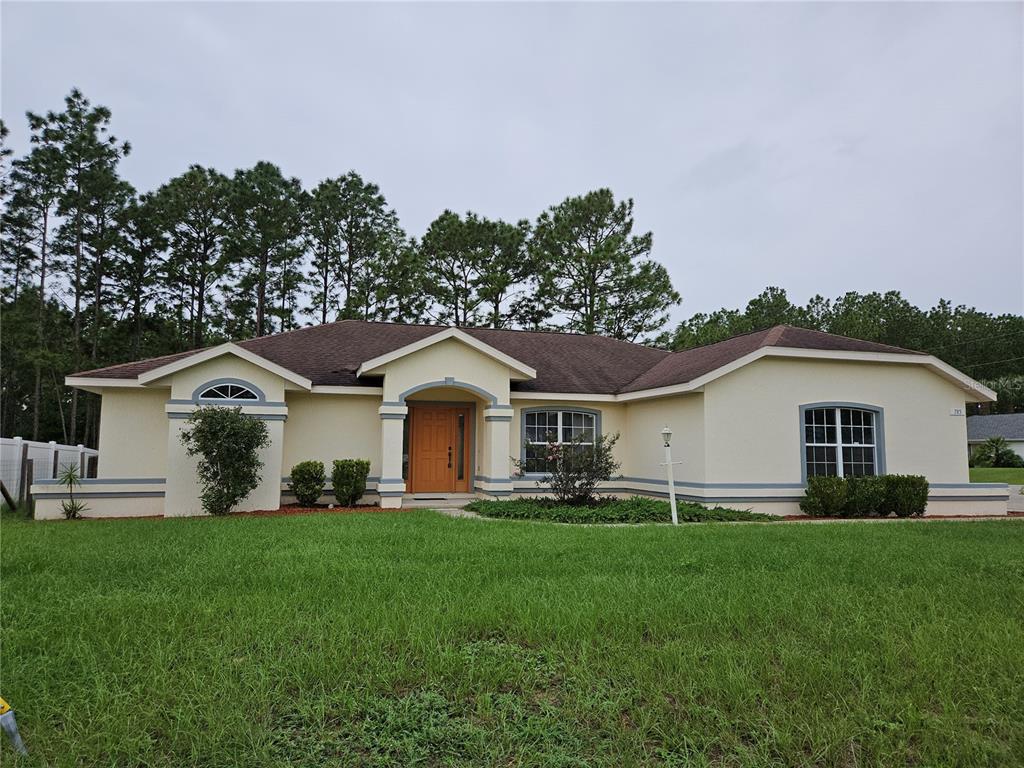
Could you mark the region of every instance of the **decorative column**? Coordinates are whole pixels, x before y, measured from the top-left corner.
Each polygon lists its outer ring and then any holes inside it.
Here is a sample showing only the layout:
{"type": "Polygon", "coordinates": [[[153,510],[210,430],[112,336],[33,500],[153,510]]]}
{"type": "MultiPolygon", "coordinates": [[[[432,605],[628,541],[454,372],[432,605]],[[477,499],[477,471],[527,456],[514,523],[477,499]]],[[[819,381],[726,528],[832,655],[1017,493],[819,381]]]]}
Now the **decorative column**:
{"type": "Polygon", "coordinates": [[[381,508],[400,508],[406,485],[402,475],[403,463],[403,441],[404,425],[408,412],[408,407],[403,404],[393,403],[385,403],[378,408],[381,426],[381,476],[377,486],[381,508]]]}
{"type": "Polygon", "coordinates": [[[488,495],[501,498],[511,496],[513,487],[510,475],[511,458],[510,434],[513,410],[511,405],[498,405],[494,404],[484,409],[485,433],[485,449],[483,459],[483,470],[476,485],[477,489],[488,495]]]}

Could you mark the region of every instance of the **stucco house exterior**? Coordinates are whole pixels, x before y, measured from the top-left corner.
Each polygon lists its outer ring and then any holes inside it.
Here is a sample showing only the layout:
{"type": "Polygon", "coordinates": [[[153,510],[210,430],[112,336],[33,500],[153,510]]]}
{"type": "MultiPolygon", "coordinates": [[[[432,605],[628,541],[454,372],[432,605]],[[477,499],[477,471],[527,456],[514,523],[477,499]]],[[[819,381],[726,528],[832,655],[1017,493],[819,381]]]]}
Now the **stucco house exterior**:
{"type": "MultiPolygon", "coordinates": [[[[291,466],[306,459],[366,458],[372,463],[366,501],[394,508],[418,498],[434,499],[467,494],[496,498],[538,493],[544,458],[534,446],[549,437],[592,439],[600,433],[620,433],[615,450],[623,475],[603,487],[605,493],[667,495],[661,428],[672,428],[677,492],[683,499],[780,514],[796,513],[809,474],[908,473],[926,475],[931,485],[927,514],[1005,514],[1007,486],[969,483],[964,404],[995,400],[995,393],[933,356],[784,325],[675,353],[604,337],[543,332],[342,321],[234,343],[80,373],[67,378],[67,384],[102,395],[98,476],[79,489],[93,516],[200,515],[193,459],[186,455],[179,434],[190,412],[206,405],[232,405],[267,423],[272,442],[263,452],[263,481],[240,508],[270,510],[290,501],[287,478],[291,466]],[[515,458],[524,461],[525,475],[517,475],[515,458]]],[[[61,487],[45,484],[33,486],[37,517],[60,517],[61,487]]]]}

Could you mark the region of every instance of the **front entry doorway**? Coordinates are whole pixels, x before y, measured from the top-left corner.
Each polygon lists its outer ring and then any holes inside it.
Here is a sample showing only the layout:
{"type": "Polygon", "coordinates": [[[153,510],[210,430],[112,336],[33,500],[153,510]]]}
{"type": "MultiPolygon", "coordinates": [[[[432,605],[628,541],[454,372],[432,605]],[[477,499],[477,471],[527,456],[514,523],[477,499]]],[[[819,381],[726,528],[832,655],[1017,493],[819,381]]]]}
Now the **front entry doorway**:
{"type": "Polygon", "coordinates": [[[417,405],[410,403],[410,410],[408,490],[412,493],[465,493],[470,491],[471,421],[472,407],[464,405],[417,405]]]}

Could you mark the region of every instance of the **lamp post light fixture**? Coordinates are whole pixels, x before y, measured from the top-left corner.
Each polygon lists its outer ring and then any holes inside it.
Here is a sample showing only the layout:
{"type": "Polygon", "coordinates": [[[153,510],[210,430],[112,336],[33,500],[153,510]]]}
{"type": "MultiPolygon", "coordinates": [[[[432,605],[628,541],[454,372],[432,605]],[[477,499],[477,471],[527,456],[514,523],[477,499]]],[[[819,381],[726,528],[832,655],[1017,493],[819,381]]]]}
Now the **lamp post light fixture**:
{"type": "Polygon", "coordinates": [[[665,452],[665,459],[664,466],[666,466],[671,512],[671,517],[673,525],[678,525],[677,505],[673,473],[673,463],[671,453],[671,445],[672,431],[666,424],[661,431],[665,452]]]}

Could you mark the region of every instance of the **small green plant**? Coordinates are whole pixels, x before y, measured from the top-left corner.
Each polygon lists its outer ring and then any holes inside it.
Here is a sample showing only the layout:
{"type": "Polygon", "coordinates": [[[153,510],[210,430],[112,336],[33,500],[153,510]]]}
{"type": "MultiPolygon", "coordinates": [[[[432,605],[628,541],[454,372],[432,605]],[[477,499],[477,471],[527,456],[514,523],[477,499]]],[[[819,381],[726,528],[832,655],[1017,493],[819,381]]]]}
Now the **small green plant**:
{"type": "Polygon", "coordinates": [[[202,490],[200,496],[203,510],[212,515],[225,515],[259,485],[263,466],[258,452],[270,443],[267,426],[263,421],[245,416],[240,407],[209,406],[200,408],[193,412],[181,434],[181,439],[189,456],[198,456],[197,474],[202,490]]]}
{"type": "Polygon", "coordinates": [[[888,514],[886,507],[886,482],[884,476],[852,476],[846,479],[847,492],[846,505],[842,514],[849,517],[861,517],[884,516],[888,514]]]}
{"type": "Polygon", "coordinates": [[[355,505],[365,492],[367,479],[370,468],[370,461],[361,459],[344,459],[333,461],[332,481],[335,497],[340,505],[348,507],[355,505]]]}
{"type": "Polygon", "coordinates": [[[914,475],[884,475],[886,496],[884,509],[888,512],[893,512],[899,517],[920,516],[924,514],[927,505],[928,491],[928,482],[924,476],[914,475]]]}
{"type": "MultiPolygon", "coordinates": [[[[527,450],[538,450],[552,469],[536,482],[539,487],[548,486],[554,497],[563,503],[573,505],[589,505],[595,503],[597,486],[601,482],[610,480],[617,475],[620,465],[613,456],[613,448],[620,437],[617,433],[613,435],[600,434],[592,444],[584,443],[582,435],[567,443],[549,442],[540,446],[528,443],[527,450]]],[[[523,470],[523,461],[515,460],[521,475],[523,470]]]]}
{"type": "Polygon", "coordinates": [[[847,486],[843,477],[813,476],[808,478],[805,495],[800,502],[800,508],[805,514],[821,517],[838,517],[843,515],[847,502],[847,486]]]}
{"type": "Polygon", "coordinates": [[[312,506],[318,501],[323,492],[326,480],[324,464],[320,461],[310,460],[301,462],[292,467],[290,475],[290,486],[295,495],[298,502],[304,506],[312,506]]]}
{"type": "Polygon", "coordinates": [[[66,519],[79,519],[84,512],[88,511],[88,507],[81,501],[74,498],[74,489],[81,485],[81,480],[78,466],[74,464],[68,464],[61,472],[58,478],[61,484],[67,488],[68,495],[68,499],[61,501],[62,511],[66,519]]]}

